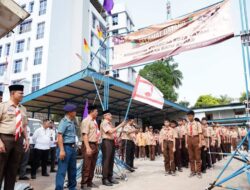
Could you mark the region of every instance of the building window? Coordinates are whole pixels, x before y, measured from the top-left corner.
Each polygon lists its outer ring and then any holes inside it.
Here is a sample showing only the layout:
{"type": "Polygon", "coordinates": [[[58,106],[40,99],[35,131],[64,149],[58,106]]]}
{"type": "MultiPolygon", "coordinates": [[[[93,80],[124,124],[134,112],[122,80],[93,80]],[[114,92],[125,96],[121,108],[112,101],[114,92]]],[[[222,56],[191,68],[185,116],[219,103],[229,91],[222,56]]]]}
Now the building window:
{"type": "Polygon", "coordinates": [[[0,47],[0,58],[2,55],[2,49],[3,49],[1,45],[0,47]]]}
{"type": "Polygon", "coordinates": [[[2,63],[1,65],[0,63],[0,76],[3,76],[6,69],[6,63],[2,63]]]}
{"type": "Polygon", "coordinates": [[[99,44],[101,48],[100,49],[100,53],[105,59],[107,55],[106,56],[107,50],[107,46],[105,44],[105,42],[104,44],[101,40],[99,44]]]}
{"type": "Polygon", "coordinates": [[[15,60],[14,62],[13,73],[20,73],[21,72],[22,64],[22,59],[18,59],[20,60],[15,60]]]}
{"type": "Polygon", "coordinates": [[[12,31],[10,32],[6,35],[6,38],[10,37],[12,35],[12,31]]]}
{"type": "Polygon", "coordinates": [[[42,58],[43,48],[42,47],[38,47],[36,48],[35,48],[34,63],[34,65],[38,65],[42,63],[42,58]]]}
{"type": "Polygon", "coordinates": [[[10,43],[9,43],[5,45],[5,54],[7,57],[10,53],[10,43]]]}
{"type": "Polygon", "coordinates": [[[45,22],[41,22],[43,23],[38,23],[37,28],[37,34],[36,38],[39,39],[43,38],[44,36],[44,34],[45,22]]]}
{"type": "Polygon", "coordinates": [[[119,70],[113,70],[113,77],[115,78],[119,78],[119,70]]]}
{"type": "Polygon", "coordinates": [[[92,15],[92,28],[95,28],[96,24],[96,17],[93,13],[92,15]]]}
{"type": "Polygon", "coordinates": [[[33,74],[32,77],[32,92],[39,90],[40,86],[40,73],[36,74],[33,74]]]}
{"type": "Polygon", "coordinates": [[[91,35],[90,44],[92,48],[94,46],[94,42],[95,36],[93,32],[91,32],[91,35]]]}
{"type": "Polygon", "coordinates": [[[103,37],[106,37],[107,36],[107,32],[105,26],[100,23],[100,30],[102,31],[103,35],[103,37]]]}
{"type": "Polygon", "coordinates": [[[29,13],[32,13],[34,8],[34,2],[30,2],[29,5],[29,13]]]}
{"type": "Polygon", "coordinates": [[[24,48],[24,40],[19,40],[21,41],[17,41],[16,44],[16,53],[23,52],[24,48]]]}
{"type": "Polygon", "coordinates": [[[118,14],[116,14],[112,16],[112,22],[113,26],[118,25],[118,14]]]}
{"type": "Polygon", "coordinates": [[[27,8],[26,7],[26,4],[24,4],[20,7],[23,9],[27,8]]]}
{"type": "Polygon", "coordinates": [[[32,20],[27,20],[29,21],[25,21],[20,24],[20,28],[19,33],[20,34],[31,31],[31,28],[32,20]]]}
{"type": "Polygon", "coordinates": [[[113,36],[119,35],[117,34],[119,33],[118,30],[113,30],[112,35],[113,33],[113,36]]]}
{"type": "Polygon", "coordinates": [[[40,6],[39,11],[39,15],[42,15],[46,13],[47,4],[47,0],[40,0],[40,6]]]}
{"type": "Polygon", "coordinates": [[[12,86],[13,85],[20,84],[22,80],[23,79],[17,79],[19,80],[15,80],[11,81],[12,86]]]}

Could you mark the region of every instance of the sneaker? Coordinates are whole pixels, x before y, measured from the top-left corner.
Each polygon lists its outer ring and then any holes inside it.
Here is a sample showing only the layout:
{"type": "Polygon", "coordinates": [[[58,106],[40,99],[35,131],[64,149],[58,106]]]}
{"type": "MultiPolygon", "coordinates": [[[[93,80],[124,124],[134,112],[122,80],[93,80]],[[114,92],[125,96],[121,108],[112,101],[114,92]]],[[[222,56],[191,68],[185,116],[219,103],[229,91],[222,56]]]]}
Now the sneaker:
{"type": "Polygon", "coordinates": [[[189,176],[190,177],[194,177],[196,174],[197,173],[191,172],[189,176]]]}
{"type": "Polygon", "coordinates": [[[201,173],[198,173],[197,176],[198,178],[202,178],[202,177],[201,173]]]}

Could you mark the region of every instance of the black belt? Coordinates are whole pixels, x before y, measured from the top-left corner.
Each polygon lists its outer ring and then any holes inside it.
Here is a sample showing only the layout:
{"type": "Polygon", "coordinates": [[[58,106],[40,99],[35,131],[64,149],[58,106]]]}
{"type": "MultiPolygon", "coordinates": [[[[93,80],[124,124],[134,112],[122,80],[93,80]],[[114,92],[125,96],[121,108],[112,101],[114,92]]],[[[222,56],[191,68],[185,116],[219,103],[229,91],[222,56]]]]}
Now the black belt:
{"type": "Polygon", "coordinates": [[[13,134],[8,134],[0,133],[0,135],[6,136],[15,137],[15,135],[13,134]]]}
{"type": "Polygon", "coordinates": [[[89,142],[89,144],[95,144],[96,146],[97,142],[89,142]]]}
{"type": "Polygon", "coordinates": [[[74,143],[65,143],[62,145],[66,146],[75,147],[76,144],[74,143]]]}

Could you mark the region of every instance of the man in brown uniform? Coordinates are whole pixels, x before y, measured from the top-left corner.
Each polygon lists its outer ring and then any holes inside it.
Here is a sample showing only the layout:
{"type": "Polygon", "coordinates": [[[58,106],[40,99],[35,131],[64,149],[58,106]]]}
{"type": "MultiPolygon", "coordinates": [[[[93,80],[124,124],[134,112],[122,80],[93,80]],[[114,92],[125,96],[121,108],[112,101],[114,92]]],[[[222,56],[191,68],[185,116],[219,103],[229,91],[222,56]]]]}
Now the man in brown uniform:
{"type": "Polygon", "coordinates": [[[153,132],[153,128],[151,125],[149,128],[148,137],[147,135],[148,139],[149,153],[149,157],[151,161],[154,161],[155,159],[155,154],[156,140],[153,132]]]}
{"type": "Polygon", "coordinates": [[[102,173],[103,177],[102,181],[103,185],[110,186],[112,186],[114,184],[118,184],[119,182],[114,179],[113,178],[113,170],[115,151],[115,145],[114,140],[115,134],[119,128],[124,127],[126,123],[125,121],[116,127],[113,126],[112,121],[112,115],[109,110],[107,110],[103,112],[103,116],[104,118],[101,124],[100,131],[101,131],[102,143],[102,152],[103,156],[102,161],[102,173]]]}
{"type": "Polygon", "coordinates": [[[81,125],[81,130],[83,142],[82,143],[82,151],[84,163],[83,164],[82,171],[82,175],[81,188],[83,189],[86,184],[87,186],[88,187],[95,187],[95,186],[92,182],[94,175],[95,168],[98,154],[98,150],[99,132],[98,125],[96,121],[96,120],[98,113],[97,107],[93,106],[88,106],[89,114],[82,122],[81,125]]]}
{"type": "Polygon", "coordinates": [[[175,150],[175,134],[174,129],[171,128],[169,120],[166,119],[164,122],[164,125],[160,132],[160,142],[164,158],[165,170],[166,174],[172,175],[176,175],[175,172],[174,154],[175,150]]]}
{"type": "Polygon", "coordinates": [[[6,102],[0,103],[0,190],[2,185],[3,178],[5,182],[4,186],[4,190],[13,190],[15,185],[16,177],[20,162],[22,158],[24,151],[27,151],[29,147],[29,143],[26,128],[28,120],[27,119],[27,115],[25,107],[19,104],[23,98],[23,90],[24,86],[20,85],[9,85],[10,95],[10,100],[6,102]]]}
{"type": "Polygon", "coordinates": [[[192,177],[196,175],[196,173],[198,177],[201,178],[201,136],[202,130],[201,125],[200,123],[195,121],[194,119],[194,115],[195,115],[193,111],[190,111],[187,113],[188,121],[187,127],[186,144],[187,149],[188,147],[190,165],[191,167],[191,172],[190,177],[192,177]],[[195,166],[196,163],[196,168],[195,166]]]}

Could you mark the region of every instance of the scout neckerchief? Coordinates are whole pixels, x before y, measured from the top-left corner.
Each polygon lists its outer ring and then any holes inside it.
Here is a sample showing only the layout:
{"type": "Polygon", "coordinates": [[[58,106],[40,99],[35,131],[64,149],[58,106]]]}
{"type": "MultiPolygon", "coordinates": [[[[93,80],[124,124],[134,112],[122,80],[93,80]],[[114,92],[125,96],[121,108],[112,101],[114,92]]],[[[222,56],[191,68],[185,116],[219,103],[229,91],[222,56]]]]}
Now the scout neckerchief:
{"type": "Polygon", "coordinates": [[[16,142],[21,135],[22,131],[22,119],[21,112],[18,106],[15,108],[16,121],[15,132],[15,140],[16,142]]]}

